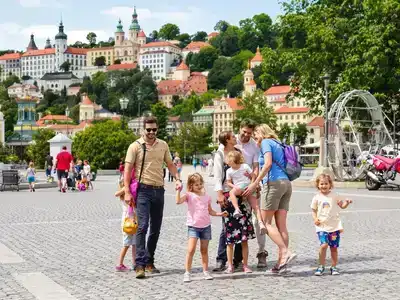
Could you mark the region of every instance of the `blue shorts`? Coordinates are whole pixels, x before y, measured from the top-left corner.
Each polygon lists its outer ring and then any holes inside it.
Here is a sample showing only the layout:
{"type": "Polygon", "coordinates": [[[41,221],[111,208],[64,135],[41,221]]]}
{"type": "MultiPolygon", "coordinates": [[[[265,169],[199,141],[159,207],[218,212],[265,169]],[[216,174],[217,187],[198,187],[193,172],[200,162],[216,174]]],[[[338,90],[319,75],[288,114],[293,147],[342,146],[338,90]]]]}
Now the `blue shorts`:
{"type": "Polygon", "coordinates": [[[123,245],[124,247],[135,246],[136,244],[136,234],[132,234],[130,235],[124,232],[123,233],[123,245]]]}
{"type": "Polygon", "coordinates": [[[318,237],[321,245],[326,244],[327,244],[332,248],[338,248],[340,243],[340,231],[330,232],[326,232],[320,231],[322,232],[317,232],[318,237]]]}
{"type": "Polygon", "coordinates": [[[33,176],[28,176],[27,181],[28,179],[28,183],[34,183],[35,181],[35,177],[33,176]]]}
{"type": "Polygon", "coordinates": [[[211,225],[207,226],[209,227],[202,228],[198,228],[190,226],[188,226],[188,237],[191,238],[196,238],[202,240],[211,240],[212,238],[211,229],[211,225]]]}

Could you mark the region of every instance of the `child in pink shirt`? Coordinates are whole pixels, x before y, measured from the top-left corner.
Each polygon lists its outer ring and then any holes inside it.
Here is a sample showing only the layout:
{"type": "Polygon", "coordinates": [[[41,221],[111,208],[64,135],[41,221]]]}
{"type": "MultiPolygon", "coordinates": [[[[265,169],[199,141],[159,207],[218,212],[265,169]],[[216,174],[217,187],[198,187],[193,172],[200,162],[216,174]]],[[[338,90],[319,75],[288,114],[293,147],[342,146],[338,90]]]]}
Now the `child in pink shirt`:
{"type": "Polygon", "coordinates": [[[204,181],[202,177],[199,173],[195,173],[189,176],[187,184],[187,193],[182,195],[181,194],[181,190],[177,190],[176,195],[176,203],[181,204],[187,201],[188,209],[187,215],[188,235],[188,247],[185,266],[184,282],[191,282],[191,267],[197,244],[197,240],[200,239],[200,247],[204,277],[207,280],[212,280],[213,278],[208,271],[208,246],[211,239],[211,221],[210,216],[228,216],[227,212],[218,213],[211,208],[211,197],[207,195],[204,189],[204,181]]]}

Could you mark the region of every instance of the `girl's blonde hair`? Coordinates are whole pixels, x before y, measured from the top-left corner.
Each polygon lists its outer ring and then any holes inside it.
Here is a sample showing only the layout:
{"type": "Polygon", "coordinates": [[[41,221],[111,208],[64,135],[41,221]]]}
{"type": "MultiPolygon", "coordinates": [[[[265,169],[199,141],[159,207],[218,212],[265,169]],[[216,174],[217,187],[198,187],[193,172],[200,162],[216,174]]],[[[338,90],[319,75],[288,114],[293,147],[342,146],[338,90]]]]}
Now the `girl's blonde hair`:
{"type": "Polygon", "coordinates": [[[192,192],[193,188],[193,186],[196,182],[200,181],[200,183],[204,185],[204,180],[202,176],[198,173],[194,173],[194,174],[189,175],[187,183],[187,191],[192,192]]]}
{"type": "Polygon", "coordinates": [[[238,151],[230,151],[227,156],[227,158],[228,162],[232,162],[236,164],[243,164],[244,162],[244,158],[242,154],[238,151]]]}
{"type": "Polygon", "coordinates": [[[273,130],[266,124],[260,124],[262,125],[258,125],[255,130],[257,132],[259,132],[263,139],[274,139],[279,140],[279,139],[277,135],[274,130],[273,130]]]}
{"type": "Polygon", "coordinates": [[[29,167],[32,168],[34,167],[34,163],[32,161],[29,163],[29,167]]]}
{"type": "Polygon", "coordinates": [[[322,179],[323,180],[327,180],[330,186],[330,189],[334,188],[333,187],[333,181],[330,175],[326,174],[320,174],[316,179],[316,187],[319,191],[319,185],[322,179]]]}

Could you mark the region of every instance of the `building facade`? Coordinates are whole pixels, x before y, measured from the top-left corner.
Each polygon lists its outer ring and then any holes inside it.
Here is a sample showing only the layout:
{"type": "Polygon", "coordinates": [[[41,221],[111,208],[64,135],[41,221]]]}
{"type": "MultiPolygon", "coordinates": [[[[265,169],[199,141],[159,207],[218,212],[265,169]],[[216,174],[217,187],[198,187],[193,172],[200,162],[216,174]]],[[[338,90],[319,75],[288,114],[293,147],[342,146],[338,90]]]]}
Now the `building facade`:
{"type": "Polygon", "coordinates": [[[105,57],[105,62],[106,66],[114,64],[114,47],[98,47],[100,48],[95,48],[87,49],[86,64],[86,66],[91,67],[96,66],[95,62],[97,58],[101,57],[105,57]]]}
{"type": "Polygon", "coordinates": [[[190,43],[182,50],[182,54],[183,58],[186,58],[189,53],[195,53],[193,54],[199,53],[201,49],[206,47],[210,46],[210,44],[206,42],[199,41],[195,41],[190,43]]]}
{"type": "Polygon", "coordinates": [[[3,145],[5,144],[5,124],[4,115],[0,110],[0,144],[3,145]]]}
{"type": "Polygon", "coordinates": [[[263,58],[260,52],[260,50],[258,46],[256,52],[256,53],[254,57],[252,59],[250,63],[251,66],[250,66],[252,69],[256,67],[261,65],[263,60],[263,58]]]}
{"type": "Polygon", "coordinates": [[[129,28],[128,36],[126,38],[121,20],[119,20],[115,34],[114,56],[115,60],[119,59],[124,63],[131,63],[138,62],[139,56],[139,51],[142,45],[146,44],[147,37],[144,32],[141,28],[138,22],[138,15],[135,7],[132,16],[132,20],[131,24],[129,28]]]}
{"type": "Polygon", "coordinates": [[[158,81],[167,78],[167,74],[170,73],[172,66],[178,64],[180,59],[182,51],[179,47],[169,42],[153,42],[141,46],[140,50],[139,63],[141,72],[142,71],[147,68],[151,70],[154,80],[158,81]]]}
{"type": "Polygon", "coordinates": [[[21,98],[27,96],[35,97],[40,99],[44,97],[43,96],[40,91],[39,88],[34,85],[28,84],[23,84],[15,83],[12,85],[7,89],[9,97],[16,98],[21,98]]]}
{"type": "Polygon", "coordinates": [[[322,136],[323,138],[324,130],[324,118],[322,117],[318,116],[314,118],[307,124],[308,134],[306,144],[314,144],[320,142],[321,138],[322,136]]]}
{"type": "Polygon", "coordinates": [[[254,80],[254,75],[250,68],[249,68],[245,71],[244,76],[244,84],[243,97],[251,95],[253,95],[257,88],[256,82],[254,80]]]}
{"type": "Polygon", "coordinates": [[[204,127],[208,126],[209,125],[213,125],[213,116],[215,109],[213,106],[203,106],[200,110],[193,114],[193,124],[197,126],[204,127]]]}
{"type": "Polygon", "coordinates": [[[236,116],[236,112],[242,108],[238,105],[239,99],[235,98],[227,98],[223,97],[220,99],[214,99],[214,107],[215,109],[213,115],[213,142],[218,145],[218,140],[219,134],[223,131],[233,131],[233,122],[236,116]]]}
{"type": "Polygon", "coordinates": [[[15,75],[16,76],[21,77],[21,54],[19,53],[11,53],[9,54],[5,54],[1,56],[0,57],[0,80],[2,81],[6,80],[9,76],[15,75]]]}
{"type": "Polygon", "coordinates": [[[36,106],[38,102],[39,104],[40,99],[35,97],[25,96],[21,98],[15,98],[18,106],[18,110],[17,114],[18,118],[16,125],[14,125],[14,132],[20,136],[16,139],[25,144],[32,141],[32,137],[33,133],[37,131],[38,127],[36,123],[36,106]]]}
{"type": "Polygon", "coordinates": [[[55,72],[51,73],[47,73],[38,81],[38,85],[45,90],[49,89],[57,93],[61,92],[64,88],[67,89],[73,84],[82,83],[82,79],[81,79],[76,76],[71,72],[55,72]]]}

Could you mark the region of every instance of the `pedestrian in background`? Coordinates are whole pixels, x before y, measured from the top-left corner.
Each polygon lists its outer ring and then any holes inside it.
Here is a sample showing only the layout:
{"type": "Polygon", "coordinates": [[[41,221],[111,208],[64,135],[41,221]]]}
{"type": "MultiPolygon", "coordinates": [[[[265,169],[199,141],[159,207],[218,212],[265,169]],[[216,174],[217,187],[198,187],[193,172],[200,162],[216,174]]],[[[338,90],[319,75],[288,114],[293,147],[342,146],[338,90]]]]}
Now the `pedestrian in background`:
{"type": "Polygon", "coordinates": [[[35,178],[36,172],[34,167],[34,163],[31,161],[29,164],[28,169],[27,167],[26,175],[29,186],[30,193],[31,192],[35,192],[35,178]]]}

